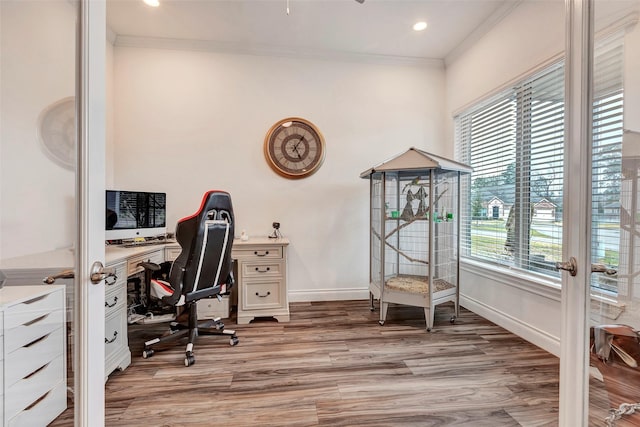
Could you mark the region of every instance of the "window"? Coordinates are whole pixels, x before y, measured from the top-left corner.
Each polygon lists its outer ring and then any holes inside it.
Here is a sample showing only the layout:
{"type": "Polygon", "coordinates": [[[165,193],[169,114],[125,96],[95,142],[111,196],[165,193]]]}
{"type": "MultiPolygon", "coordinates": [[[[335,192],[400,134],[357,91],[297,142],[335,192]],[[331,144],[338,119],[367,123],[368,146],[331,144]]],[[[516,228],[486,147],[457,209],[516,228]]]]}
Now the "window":
{"type": "MultiPolygon", "coordinates": [[[[461,253],[465,257],[555,277],[559,276],[554,264],[561,260],[562,240],[564,121],[564,61],[558,61],[455,117],[456,158],[473,167],[474,171],[463,185],[463,200],[461,244],[461,253]]],[[[593,200],[594,245],[601,249],[602,259],[615,265],[618,241],[617,229],[610,224],[618,224],[621,170],[622,101],[622,37],[599,42],[596,51],[595,98],[594,105],[593,200]]]]}
{"type": "MultiPolygon", "coordinates": [[[[620,194],[624,186],[622,180],[623,97],[623,50],[622,37],[618,35],[600,41],[596,47],[594,69],[595,95],[593,111],[592,190],[592,256],[593,262],[601,263],[619,269],[621,249],[628,247],[628,242],[621,244],[621,213],[635,211],[636,207],[627,206],[627,210],[622,209],[621,202],[629,199],[628,195],[620,194]]],[[[618,288],[618,278],[606,275],[592,275],[592,287],[607,291],[616,292],[618,288]]]]}

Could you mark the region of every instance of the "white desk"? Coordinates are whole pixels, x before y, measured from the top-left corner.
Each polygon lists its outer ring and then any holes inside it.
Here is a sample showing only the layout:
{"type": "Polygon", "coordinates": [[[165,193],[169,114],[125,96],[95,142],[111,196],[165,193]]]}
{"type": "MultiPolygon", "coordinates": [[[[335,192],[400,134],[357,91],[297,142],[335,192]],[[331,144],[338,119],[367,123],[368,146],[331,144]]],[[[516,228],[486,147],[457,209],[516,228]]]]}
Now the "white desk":
{"type": "MultiPolygon", "coordinates": [[[[236,291],[238,296],[237,311],[237,324],[246,324],[257,317],[273,317],[282,322],[290,321],[287,285],[287,257],[286,253],[289,242],[286,238],[274,239],[263,237],[252,237],[248,241],[234,240],[231,257],[237,260],[236,291]]],[[[117,369],[124,370],[129,366],[131,359],[127,335],[127,278],[144,270],[139,264],[144,261],[159,263],[174,260],[180,252],[180,246],[175,242],[169,241],[161,244],[130,247],[112,245],[105,247],[105,266],[115,268],[117,280],[106,279],[105,284],[105,376],[117,369]]],[[[73,253],[69,248],[55,251],[0,261],[0,269],[6,274],[9,285],[31,285],[41,283],[43,278],[73,266],[73,253]]],[[[67,288],[67,307],[71,310],[73,306],[73,279],[58,279],[55,284],[64,284],[67,288]]],[[[70,310],[66,318],[71,321],[70,310]]]]}

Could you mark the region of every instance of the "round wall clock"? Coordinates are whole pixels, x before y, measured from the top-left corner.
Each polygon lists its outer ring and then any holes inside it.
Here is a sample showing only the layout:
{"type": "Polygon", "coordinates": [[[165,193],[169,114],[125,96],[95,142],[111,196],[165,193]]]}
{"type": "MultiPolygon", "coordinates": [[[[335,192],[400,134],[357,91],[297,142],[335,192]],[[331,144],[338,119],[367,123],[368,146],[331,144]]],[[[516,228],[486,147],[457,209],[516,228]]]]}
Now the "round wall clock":
{"type": "Polygon", "coordinates": [[[322,164],[325,156],[325,145],[323,137],[319,130],[309,121],[301,118],[291,117],[276,122],[267,133],[265,138],[264,149],[266,160],[273,170],[284,177],[295,179],[307,177],[316,172],[322,164]]]}

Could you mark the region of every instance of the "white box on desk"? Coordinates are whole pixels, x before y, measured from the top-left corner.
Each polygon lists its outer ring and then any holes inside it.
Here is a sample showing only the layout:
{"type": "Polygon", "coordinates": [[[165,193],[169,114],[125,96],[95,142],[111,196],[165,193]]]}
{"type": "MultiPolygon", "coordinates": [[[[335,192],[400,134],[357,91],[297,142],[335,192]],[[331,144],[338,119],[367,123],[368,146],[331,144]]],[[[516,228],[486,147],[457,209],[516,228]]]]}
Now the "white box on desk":
{"type": "Polygon", "coordinates": [[[210,319],[219,317],[222,318],[229,318],[229,295],[224,295],[220,301],[216,298],[207,298],[196,301],[197,309],[197,314],[198,320],[210,319]]]}

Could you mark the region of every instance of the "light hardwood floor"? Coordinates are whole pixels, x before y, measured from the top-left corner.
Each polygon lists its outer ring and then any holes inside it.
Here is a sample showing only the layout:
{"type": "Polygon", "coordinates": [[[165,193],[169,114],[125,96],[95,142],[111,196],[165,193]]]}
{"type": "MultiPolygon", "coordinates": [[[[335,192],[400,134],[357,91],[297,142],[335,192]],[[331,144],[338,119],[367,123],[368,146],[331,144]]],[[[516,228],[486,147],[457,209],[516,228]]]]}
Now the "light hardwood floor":
{"type": "MultiPolygon", "coordinates": [[[[370,312],[367,301],[291,303],[291,323],[262,320],[238,327],[231,318],[226,327],[237,331],[241,343],[232,348],[223,337],[200,337],[195,345],[196,365],[184,367],[184,345],[174,346],[145,360],[141,356],[143,342],[163,332],[164,325],[133,325],[129,329],[132,364],[125,372],[114,372],[106,385],[106,425],[113,426],[431,426],[453,425],[476,426],[557,426],[559,359],[465,309],[454,324],[448,322],[454,307],[446,305],[437,306],[435,327],[431,333],[426,333],[423,309],[403,306],[391,306],[385,326],[378,325],[378,311],[370,312]]],[[[72,426],[72,410],[67,410],[53,425],[72,426]]]]}

